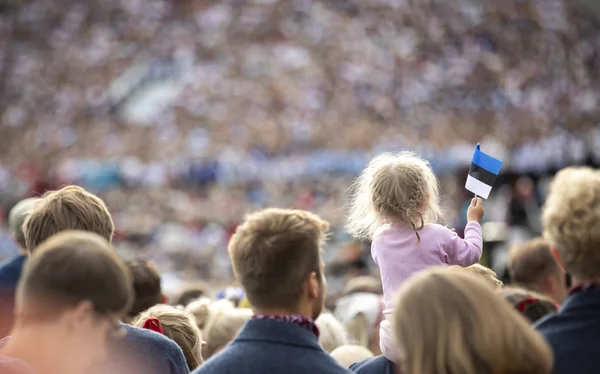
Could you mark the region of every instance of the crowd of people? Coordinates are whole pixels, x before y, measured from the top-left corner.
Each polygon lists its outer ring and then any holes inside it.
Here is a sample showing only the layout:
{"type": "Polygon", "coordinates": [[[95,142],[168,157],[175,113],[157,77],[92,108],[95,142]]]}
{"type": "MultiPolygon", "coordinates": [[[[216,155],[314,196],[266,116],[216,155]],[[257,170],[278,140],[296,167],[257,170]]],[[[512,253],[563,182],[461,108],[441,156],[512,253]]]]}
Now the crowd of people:
{"type": "MultiPolygon", "coordinates": [[[[115,243],[121,253],[144,255],[158,263],[169,284],[196,277],[231,277],[225,246],[242,214],[266,207],[294,207],[314,211],[331,223],[335,238],[331,243],[336,251],[352,241],[342,231],[347,186],[375,153],[409,148],[429,159],[440,179],[447,220],[461,232],[464,226],[463,172],[476,142],[505,162],[505,172],[546,174],[572,163],[600,164],[600,131],[595,126],[597,94],[597,23],[592,13],[574,2],[527,0],[489,4],[474,0],[436,1],[228,1],[213,4],[204,0],[100,1],[82,2],[37,0],[6,3],[0,10],[0,205],[6,213],[21,198],[74,183],[98,194],[108,205],[118,226],[115,243]]],[[[6,224],[0,227],[0,257],[7,257],[15,251],[6,224]]],[[[508,206],[512,192],[495,196],[508,206]]],[[[536,187],[538,204],[543,198],[542,184],[536,187]]],[[[493,221],[510,221],[506,213],[493,221]]],[[[540,230],[527,225],[535,236],[540,230]]]]}
{"type": "Polygon", "coordinates": [[[592,2],[555,0],[334,0],[243,0],[214,2],[203,0],[19,0],[0,3],[0,261],[0,345],[0,374],[160,373],[165,374],[291,373],[424,374],[593,374],[600,363],[594,342],[600,327],[599,256],[593,251],[600,246],[600,175],[596,169],[568,165],[600,166],[600,54],[600,8],[592,2]],[[462,188],[475,143],[505,162],[492,195],[483,203],[462,188]]]}
{"type": "Polygon", "coordinates": [[[381,279],[360,275],[350,280],[330,311],[326,306],[327,280],[321,249],[330,229],[329,222],[306,210],[267,208],[247,216],[229,240],[228,251],[239,288],[230,287],[214,295],[208,285],[199,281],[169,299],[161,286],[161,274],[151,262],[142,259],[123,261],[111,245],[116,227],[104,201],[79,186],[69,186],[17,204],[9,216],[14,240],[21,248],[21,254],[0,266],[0,336],[0,372],[10,374],[77,374],[91,370],[103,373],[281,373],[530,374],[595,373],[599,356],[594,344],[600,326],[597,253],[600,242],[600,171],[587,167],[568,167],[554,177],[543,210],[544,237],[511,248],[508,263],[511,284],[505,286],[494,271],[476,262],[481,257],[483,202],[474,198],[467,213],[468,229],[463,240],[452,230],[435,223],[437,192],[429,183],[436,180],[429,165],[413,153],[375,158],[357,182],[347,226],[352,235],[372,237],[372,256],[380,268],[381,279]],[[373,181],[364,186],[363,178],[373,181]]]}

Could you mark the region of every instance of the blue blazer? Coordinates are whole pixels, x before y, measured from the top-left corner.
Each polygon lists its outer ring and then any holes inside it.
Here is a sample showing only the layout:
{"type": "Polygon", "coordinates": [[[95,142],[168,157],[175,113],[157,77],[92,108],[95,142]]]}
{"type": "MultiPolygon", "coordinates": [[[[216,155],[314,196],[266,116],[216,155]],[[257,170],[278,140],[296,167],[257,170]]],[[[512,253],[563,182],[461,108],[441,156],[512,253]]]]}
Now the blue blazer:
{"type": "Polygon", "coordinates": [[[322,349],[316,336],[306,328],[292,323],[280,321],[252,319],[246,323],[234,340],[218,354],[209,359],[196,370],[193,374],[347,374],[352,373],[341,366],[322,349]]]}
{"type": "Polygon", "coordinates": [[[389,360],[382,355],[370,358],[369,358],[353,364],[350,366],[350,370],[355,373],[360,374],[397,374],[396,367],[395,363],[389,360]]]}
{"type": "Polygon", "coordinates": [[[0,286],[4,288],[16,288],[22,272],[22,270],[28,256],[23,255],[19,255],[6,261],[0,264],[0,286]]]}
{"type": "Polygon", "coordinates": [[[534,326],[544,337],[553,350],[555,362],[552,374],[600,374],[600,289],[591,289],[574,293],[568,297],[557,314],[549,316],[537,322],[534,326]]]}
{"type": "Polygon", "coordinates": [[[24,255],[19,255],[0,264],[0,339],[5,337],[9,334],[12,327],[14,315],[14,305],[15,291],[25,263],[28,257],[24,255]]]}
{"type": "Polygon", "coordinates": [[[115,374],[119,373],[136,374],[188,374],[189,370],[182,351],[178,345],[170,339],[162,335],[149,330],[138,328],[124,324],[120,324],[126,331],[125,337],[112,345],[108,362],[104,365],[100,365],[97,369],[96,373],[101,374],[115,374]]]}

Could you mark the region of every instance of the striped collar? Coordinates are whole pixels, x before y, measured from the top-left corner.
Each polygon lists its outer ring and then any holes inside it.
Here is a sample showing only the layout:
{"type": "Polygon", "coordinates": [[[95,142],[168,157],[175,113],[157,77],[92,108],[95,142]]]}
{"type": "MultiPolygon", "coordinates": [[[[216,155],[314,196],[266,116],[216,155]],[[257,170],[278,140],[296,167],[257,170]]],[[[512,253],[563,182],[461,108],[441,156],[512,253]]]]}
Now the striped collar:
{"type": "Polygon", "coordinates": [[[267,315],[262,315],[260,314],[252,316],[252,319],[265,320],[272,320],[285,322],[295,324],[301,326],[306,329],[312,332],[318,339],[319,337],[319,330],[317,326],[313,320],[307,317],[298,315],[275,316],[267,315]]]}

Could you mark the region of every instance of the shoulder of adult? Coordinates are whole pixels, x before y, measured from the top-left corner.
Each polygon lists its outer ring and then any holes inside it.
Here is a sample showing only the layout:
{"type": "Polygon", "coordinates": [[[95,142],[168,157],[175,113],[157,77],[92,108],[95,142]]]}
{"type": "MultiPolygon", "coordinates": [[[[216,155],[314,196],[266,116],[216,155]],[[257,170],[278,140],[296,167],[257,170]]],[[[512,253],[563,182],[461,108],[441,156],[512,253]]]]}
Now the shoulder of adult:
{"type": "Polygon", "coordinates": [[[144,353],[156,358],[161,357],[165,360],[170,370],[170,374],[187,374],[189,371],[184,355],[180,347],[172,340],[162,335],[152,331],[135,327],[127,324],[123,324],[127,332],[125,339],[126,343],[134,345],[136,349],[144,350],[144,353]]]}
{"type": "Polygon", "coordinates": [[[369,358],[350,365],[349,369],[354,373],[361,374],[396,374],[395,364],[391,361],[387,359],[382,355],[377,356],[369,358]]]}
{"type": "Polygon", "coordinates": [[[543,334],[545,332],[550,330],[556,325],[555,322],[561,317],[557,314],[551,314],[544,317],[537,321],[533,324],[534,329],[543,334]]]}

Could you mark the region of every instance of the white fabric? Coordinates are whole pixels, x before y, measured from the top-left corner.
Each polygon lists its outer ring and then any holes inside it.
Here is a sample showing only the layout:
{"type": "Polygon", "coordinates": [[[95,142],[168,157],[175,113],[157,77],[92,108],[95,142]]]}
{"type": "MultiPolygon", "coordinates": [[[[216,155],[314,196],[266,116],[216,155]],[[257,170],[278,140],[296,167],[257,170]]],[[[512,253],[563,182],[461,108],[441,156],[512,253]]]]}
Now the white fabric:
{"type": "Polygon", "coordinates": [[[474,178],[470,175],[468,175],[465,187],[468,190],[476,194],[480,197],[484,199],[488,198],[491,191],[492,187],[474,178]]]}
{"type": "Polygon", "coordinates": [[[348,295],[341,298],[337,301],[334,315],[341,323],[345,325],[360,313],[364,315],[368,323],[370,337],[373,333],[375,328],[378,328],[377,324],[382,317],[383,307],[383,296],[371,293],[363,292],[359,292],[348,295]]]}

